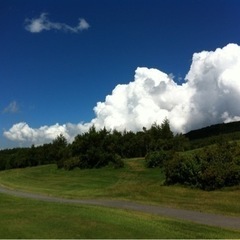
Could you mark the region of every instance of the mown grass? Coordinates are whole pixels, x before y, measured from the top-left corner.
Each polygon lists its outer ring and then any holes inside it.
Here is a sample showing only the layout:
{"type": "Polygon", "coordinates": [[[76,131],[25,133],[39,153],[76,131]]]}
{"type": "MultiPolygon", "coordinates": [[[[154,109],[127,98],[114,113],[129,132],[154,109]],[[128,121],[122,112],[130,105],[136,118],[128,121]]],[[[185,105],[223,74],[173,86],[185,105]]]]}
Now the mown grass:
{"type": "Polygon", "coordinates": [[[239,238],[240,231],[228,230],[215,227],[210,227],[185,221],[181,221],[137,212],[120,210],[101,207],[67,204],[50,203],[27,199],[23,199],[2,194],[0,194],[0,239],[15,239],[19,238],[30,239],[35,239],[50,238],[57,239],[61,238],[68,239],[72,238],[76,239],[89,238],[122,238],[130,239],[135,238],[214,238],[239,238]]]}
{"type": "Polygon", "coordinates": [[[122,169],[113,169],[109,168],[85,170],[76,169],[71,171],[58,170],[55,165],[49,165],[23,169],[17,169],[0,172],[0,184],[13,188],[55,196],[59,196],[69,198],[87,198],[120,199],[137,201],[146,203],[201,211],[236,216],[240,216],[240,201],[238,201],[240,194],[240,186],[209,192],[176,185],[174,186],[164,186],[164,175],[161,169],[149,169],[145,168],[143,159],[130,159],[125,161],[126,167],[122,169]]]}

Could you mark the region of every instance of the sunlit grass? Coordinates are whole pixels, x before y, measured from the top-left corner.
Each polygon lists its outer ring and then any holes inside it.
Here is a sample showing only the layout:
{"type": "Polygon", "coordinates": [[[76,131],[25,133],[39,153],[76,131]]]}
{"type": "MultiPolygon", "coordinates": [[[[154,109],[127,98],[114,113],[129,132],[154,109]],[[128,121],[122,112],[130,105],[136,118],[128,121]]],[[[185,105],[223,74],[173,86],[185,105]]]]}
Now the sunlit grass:
{"type": "Polygon", "coordinates": [[[50,203],[27,199],[23,199],[2,194],[0,194],[0,221],[1,225],[0,230],[0,238],[11,238],[15,239],[20,238],[29,239],[52,238],[57,239],[62,238],[66,239],[73,238],[77,239],[88,238],[126,238],[130,239],[135,238],[226,238],[238,238],[240,235],[240,231],[228,230],[215,227],[210,227],[198,224],[157,216],[131,211],[127,211],[101,207],[67,204],[50,203]]]}
{"type": "Polygon", "coordinates": [[[11,188],[15,188],[23,190],[55,196],[59,196],[69,198],[87,198],[120,199],[130,200],[159,205],[169,206],[206,212],[219,213],[229,215],[240,216],[240,201],[238,201],[240,194],[240,187],[235,187],[209,192],[177,185],[173,186],[164,186],[164,174],[161,169],[149,169],[145,168],[144,159],[131,159],[125,160],[126,166],[122,169],[115,169],[109,168],[85,170],[76,169],[72,171],[58,170],[55,165],[49,165],[23,169],[17,169],[0,172],[0,183],[11,188]]]}

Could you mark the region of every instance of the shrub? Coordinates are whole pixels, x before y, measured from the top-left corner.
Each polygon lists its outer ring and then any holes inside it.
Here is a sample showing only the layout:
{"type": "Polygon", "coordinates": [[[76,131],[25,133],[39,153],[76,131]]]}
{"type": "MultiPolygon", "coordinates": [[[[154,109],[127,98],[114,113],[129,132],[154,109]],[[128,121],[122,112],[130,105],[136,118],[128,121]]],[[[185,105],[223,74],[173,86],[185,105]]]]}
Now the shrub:
{"type": "Polygon", "coordinates": [[[239,162],[235,157],[237,150],[237,145],[233,144],[226,143],[222,143],[215,146],[205,148],[199,156],[201,158],[202,164],[201,174],[199,178],[199,181],[202,189],[208,190],[212,190],[221,188],[227,186],[232,186],[240,183],[240,166],[239,162]]]}
{"type": "Polygon", "coordinates": [[[111,166],[116,169],[118,168],[122,168],[124,167],[124,163],[121,157],[117,154],[111,154],[111,158],[109,164],[111,166]]]}
{"type": "Polygon", "coordinates": [[[161,151],[156,151],[148,153],[145,158],[146,164],[147,167],[149,168],[162,167],[165,161],[167,161],[172,158],[173,153],[169,151],[159,150],[161,151]]]}
{"type": "Polygon", "coordinates": [[[63,166],[65,170],[71,170],[77,167],[79,167],[80,159],[77,157],[72,157],[68,159],[63,162],[63,166]]]}
{"type": "Polygon", "coordinates": [[[165,162],[165,166],[166,184],[173,184],[177,183],[194,186],[206,190],[213,190],[221,188],[227,186],[231,186],[235,185],[240,184],[240,162],[235,156],[237,152],[237,145],[224,142],[214,145],[210,147],[205,147],[203,150],[198,152],[195,156],[191,156],[180,154],[175,154],[171,160],[165,162]]]}
{"type": "Polygon", "coordinates": [[[166,177],[165,182],[167,184],[174,184],[178,183],[187,185],[196,186],[198,185],[198,176],[200,168],[200,165],[190,156],[177,153],[175,153],[173,157],[169,161],[165,162],[164,168],[166,177]]]}
{"type": "Polygon", "coordinates": [[[88,168],[100,168],[108,165],[112,165],[115,169],[116,168],[124,167],[124,163],[119,155],[113,153],[109,153],[98,150],[95,151],[88,151],[88,153],[80,156],[79,167],[83,169],[88,168]]]}

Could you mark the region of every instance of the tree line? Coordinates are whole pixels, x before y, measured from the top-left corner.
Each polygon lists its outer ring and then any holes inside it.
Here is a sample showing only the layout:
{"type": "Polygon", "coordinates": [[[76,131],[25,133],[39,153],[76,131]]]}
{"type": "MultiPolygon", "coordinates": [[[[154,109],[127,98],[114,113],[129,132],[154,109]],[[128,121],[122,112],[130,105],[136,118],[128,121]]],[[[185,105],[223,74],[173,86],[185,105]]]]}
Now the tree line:
{"type": "Polygon", "coordinates": [[[123,163],[122,159],[124,158],[145,157],[147,153],[154,151],[174,149],[176,151],[182,151],[188,147],[188,140],[181,134],[174,135],[170,129],[169,121],[166,118],[161,125],[155,123],[148,129],[144,128],[139,132],[125,131],[121,132],[116,130],[111,131],[104,128],[97,131],[94,125],[85,133],[77,135],[72,143],[68,143],[66,139],[63,135],[59,136],[50,143],[39,146],[32,145],[30,148],[19,148],[0,150],[0,170],[15,168],[21,168],[55,163],[60,168],[70,170],[76,167],[85,168],[99,168],[107,165],[111,165],[114,167],[122,167],[123,163]]]}
{"type": "Polygon", "coordinates": [[[24,148],[6,149],[0,151],[0,170],[15,168],[21,168],[55,163],[59,169],[71,170],[75,168],[100,168],[106,166],[110,166],[113,168],[119,168],[124,167],[124,158],[144,157],[147,168],[162,168],[165,173],[165,185],[177,184],[181,184],[206,190],[212,190],[221,188],[227,186],[232,186],[240,184],[240,149],[237,142],[229,141],[225,135],[220,135],[216,137],[214,142],[209,145],[197,150],[191,151],[185,151],[192,148],[191,143],[183,134],[175,134],[171,131],[169,122],[166,118],[161,125],[155,123],[148,129],[144,128],[139,132],[125,131],[121,132],[116,130],[110,131],[105,128],[98,130],[93,125],[87,132],[77,135],[72,143],[68,143],[66,138],[62,135],[59,136],[50,143],[35,147],[33,144],[30,148],[24,148]]]}

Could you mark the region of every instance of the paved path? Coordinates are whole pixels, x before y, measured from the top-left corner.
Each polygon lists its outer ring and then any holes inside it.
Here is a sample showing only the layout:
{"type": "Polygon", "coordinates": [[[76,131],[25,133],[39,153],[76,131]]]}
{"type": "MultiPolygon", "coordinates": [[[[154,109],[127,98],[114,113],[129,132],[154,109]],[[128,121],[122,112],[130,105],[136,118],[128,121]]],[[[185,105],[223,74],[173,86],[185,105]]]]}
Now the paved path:
{"type": "Polygon", "coordinates": [[[68,199],[64,198],[47,196],[39,194],[24,192],[15,190],[11,190],[7,188],[0,186],[0,193],[12,195],[19,197],[27,198],[49,202],[54,202],[72,204],[84,204],[100,206],[122,209],[129,210],[133,210],[151,214],[155,215],[159,215],[169,217],[190,221],[211,226],[216,226],[220,227],[236,229],[240,229],[240,217],[232,217],[214,214],[207,213],[203,213],[195,211],[179,209],[157,206],[141,204],[133,202],[128,201],[116,200],[109,200],[91,199],[87,200],[75,199],[68,199]]]}

